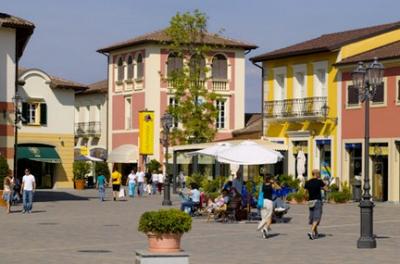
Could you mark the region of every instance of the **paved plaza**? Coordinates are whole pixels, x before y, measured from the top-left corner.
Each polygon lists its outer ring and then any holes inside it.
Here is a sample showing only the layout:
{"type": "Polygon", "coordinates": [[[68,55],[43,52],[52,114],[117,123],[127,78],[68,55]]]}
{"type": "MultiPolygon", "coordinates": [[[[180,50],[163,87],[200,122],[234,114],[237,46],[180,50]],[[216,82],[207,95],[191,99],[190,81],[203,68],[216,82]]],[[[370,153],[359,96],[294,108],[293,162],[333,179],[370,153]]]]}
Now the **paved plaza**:
{"type": "MultiPolygon", "coordinates": [[[[161,208],[162,196],[157,196],[117,202],[110,201],[111,190],[107,189],[108,201],[101,203],[97,198],[96,190],[74,191],[37,191],[36,198],[39,202],[34,203],[33,214],[21,214],[21,206],[13,207],[14,213],[7,215],[1,210],[0,215],[2,245],[0,249],[0,263],[97,263],[134,263],[135,249],[146,249],[147,237],[137,231],[138,219],[143,211],[161,208]]],[[[289,223],[274,224],[271,238],[263,240],[256,230],[256,223],[207,223],[205,218],[194,218],[192,231],[183,236],[182,247],[191,254],[190,263],[231,263],[338,263],[399,263],[400,255],[400,206],[388,203],[377,203],[375,210],[375,232],[377,236],[377,249],[356,249],[356,242],[359,235],[359,209],[356,204],[336,205],[329,204],[324,207],[324,216],[320,231],[324,237],[314,241],[307,239],[308,227],[306,223],[307,209],[306,205],[292,205],[288,215],[290,219],[289,223]]],[[[179,202],[177,197],[173,197],[174,206],[178,206],[179,202]]]]}

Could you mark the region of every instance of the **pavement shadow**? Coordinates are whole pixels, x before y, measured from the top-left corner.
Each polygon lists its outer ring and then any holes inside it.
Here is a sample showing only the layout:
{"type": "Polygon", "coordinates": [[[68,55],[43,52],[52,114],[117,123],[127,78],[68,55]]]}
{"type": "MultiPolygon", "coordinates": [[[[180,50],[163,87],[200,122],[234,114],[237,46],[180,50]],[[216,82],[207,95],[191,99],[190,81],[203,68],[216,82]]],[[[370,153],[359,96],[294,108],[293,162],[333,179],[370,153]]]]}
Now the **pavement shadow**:
{"type": "Polygon", "coordinates": [[[331,234],[319,233],[318,235],[318,239],[328,237],[333,237],[333,234],[331,234]]]}
{"type": "Polygon", "coordinates": [[[86,201],[95,197],[84,197],[65,192],[61,192],[57,191],[58,192],[48,191],[36,191],[34,195],[34,202],[45,202],[66,201],[86,201]]]}
{"type": "Polygon", "coordinates": [[[292,217],[281,217],[283,218],[278,218],[274,219],[274,221],[272,222],[277,223],[289,223],[292,219],[292,217]]]}
{"type": "Polygon", "coordinates": [[[378,239],[389,239],[392,237],[386,236],[381,236],[375,235],[375,238],[378,239]]]}

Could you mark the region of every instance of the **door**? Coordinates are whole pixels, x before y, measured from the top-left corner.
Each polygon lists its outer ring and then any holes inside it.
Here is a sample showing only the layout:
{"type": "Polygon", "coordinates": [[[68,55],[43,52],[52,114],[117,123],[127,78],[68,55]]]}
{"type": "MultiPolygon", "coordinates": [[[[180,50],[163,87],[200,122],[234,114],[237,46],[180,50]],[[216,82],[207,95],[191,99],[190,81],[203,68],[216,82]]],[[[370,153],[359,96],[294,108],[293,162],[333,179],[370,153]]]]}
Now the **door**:
{"type": "Polygon", "coordinates": [[[372,187],[373,199],[377,201],[387,201],[388,199],[388,157],[386,156],[377,156],[373,158],[372,169],[372,187]]]}

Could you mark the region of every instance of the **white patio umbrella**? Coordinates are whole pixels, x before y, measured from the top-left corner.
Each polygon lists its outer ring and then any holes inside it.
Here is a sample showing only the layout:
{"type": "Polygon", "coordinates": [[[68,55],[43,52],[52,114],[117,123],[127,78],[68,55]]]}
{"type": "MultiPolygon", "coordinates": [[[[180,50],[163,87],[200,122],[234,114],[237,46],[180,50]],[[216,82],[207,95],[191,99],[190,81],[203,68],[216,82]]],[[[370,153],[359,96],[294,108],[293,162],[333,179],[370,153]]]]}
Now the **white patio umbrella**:
{"type": "Polygon", "coordinates": [[[188,153],[186,154],[191,156],[196,155],[200,155],[198,154],[210,156],[217,157],[219,153],[233,146],[231,145],[233,144],[225,142],[221,142],[212,146],[196,151],[188,153]]]}
{"type": "Polygon", "coordinates": [[[107,161],[109,162],[118,163],[136,163],[138,162],[139,154],[138,147],[135,145],[130,144],[126,144],[118,147],[111,151],[111,152],[108,157],[107,161]]]}
{"type": "Polygon", "coordinates": [[[245,141],[239,144],[238,144],[218,153],[217,160],[220,162],[233,164],[246,165],[274,164],[281,160],[283,157],[281,153],[270,149],[253,141],[245,141]]]}
{"type": "Polygon", "coordinates": [[[306,158],[304,152],[301,150],[300,149],[297,155],[297,169],[296,167],[297,173],[297,177],[300,181],[302,185],[304,185],[305,179],[303,175],[305,172],[306,158]]]}

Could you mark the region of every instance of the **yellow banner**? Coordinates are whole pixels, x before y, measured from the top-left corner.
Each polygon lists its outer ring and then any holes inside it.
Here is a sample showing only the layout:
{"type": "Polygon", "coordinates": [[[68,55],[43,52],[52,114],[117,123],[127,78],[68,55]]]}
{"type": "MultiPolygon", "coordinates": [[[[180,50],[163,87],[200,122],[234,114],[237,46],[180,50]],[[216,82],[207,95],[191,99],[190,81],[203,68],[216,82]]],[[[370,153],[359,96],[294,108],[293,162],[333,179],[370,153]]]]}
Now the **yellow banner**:
{"type": "Polygon", "coordinates": [[[139,114],[139,136],[140,144],[139,151],[141,155],[152,155],[154,151],[154,112],[152,111],[140,111],[139,114]]]}
{"type": "Polygon", "coordinates": [[[80,149],[80,154],[84,156],[88,156],[89,152],[87,147],[85,146],[81,146],[80,149]]]}

